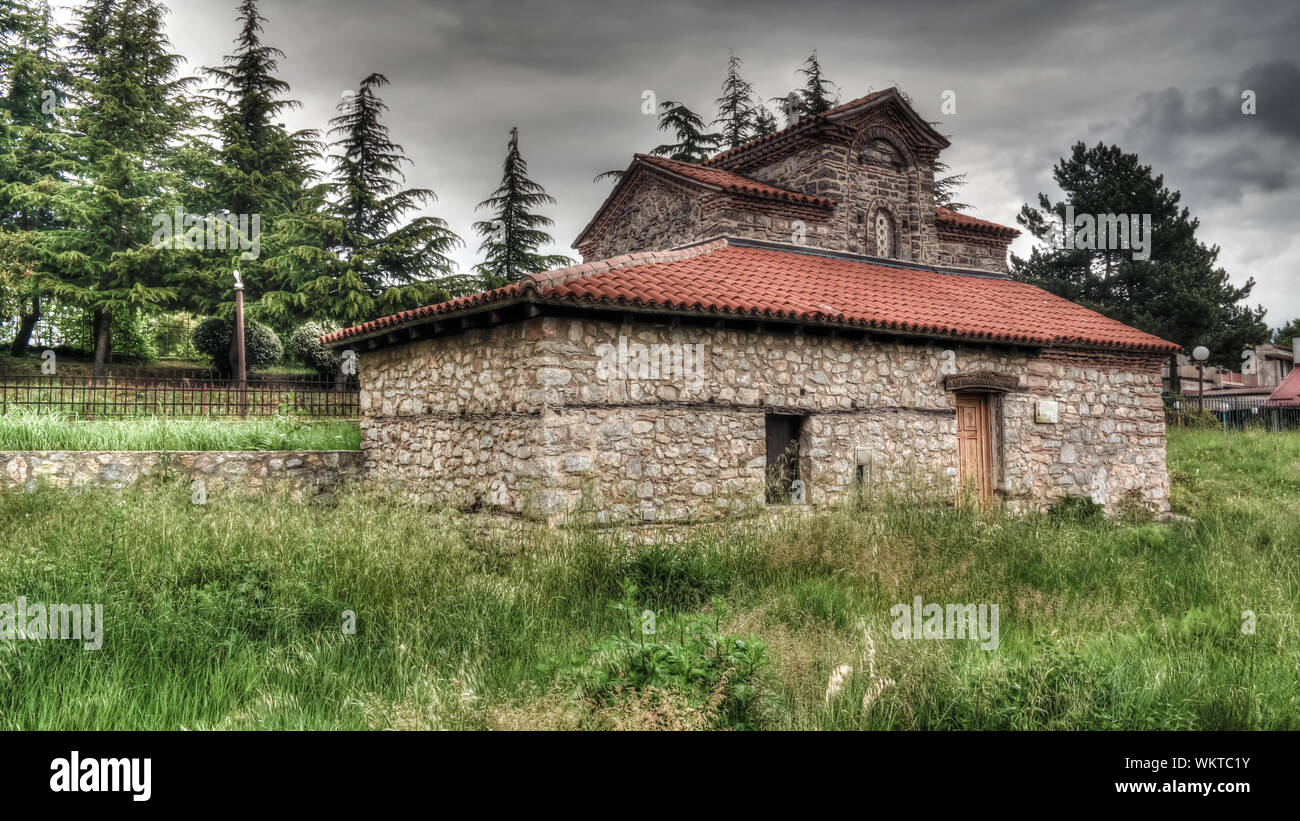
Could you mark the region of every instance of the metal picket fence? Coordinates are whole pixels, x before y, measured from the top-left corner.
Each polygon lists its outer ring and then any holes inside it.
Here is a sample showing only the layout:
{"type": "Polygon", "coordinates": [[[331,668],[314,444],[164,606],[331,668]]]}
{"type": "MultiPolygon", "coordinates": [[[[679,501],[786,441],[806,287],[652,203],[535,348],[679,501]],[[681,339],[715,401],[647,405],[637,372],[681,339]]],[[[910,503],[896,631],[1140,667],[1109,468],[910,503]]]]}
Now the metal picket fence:
{"type": "Polygon", "coordinates": [[[1211,396],[1204,397],[1164,394],[1167,424],[1178,426],[1205,427],[1213,418],[1223,430],[1263,430],[1273,432],[1300,430],[1300,406],[1286,406],[1267,402],[1267,395],[1211,396]]]}
{"type": "Polygon", "coordinates": [[[0,375],[0,414],[12,407],[24,407],[81,419],[107,418],[170,417],[182,418],[293,415],[321,418],[357,418],[359,414],[359,393],[355,381],[341,385],[332,382],[288,380],[249,381],[243,386],[236,380],[127,378],[113,377],[0,375]]]}

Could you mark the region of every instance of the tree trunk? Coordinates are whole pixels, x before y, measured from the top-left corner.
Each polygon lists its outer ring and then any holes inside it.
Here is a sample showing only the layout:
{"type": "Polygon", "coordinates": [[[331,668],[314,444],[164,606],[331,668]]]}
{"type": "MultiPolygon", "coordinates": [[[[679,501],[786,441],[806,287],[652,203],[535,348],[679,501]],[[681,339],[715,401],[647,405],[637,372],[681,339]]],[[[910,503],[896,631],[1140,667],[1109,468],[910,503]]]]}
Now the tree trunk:
{"type": "Polygon", "coordinates": [[[93,372],[95,377],[103,377],[106,364],[111,363],[111,327],[112,315],[111,311],[96,310],[93,315],[94,357],[94,368],[93,372]]]}
{"type": "Polygon", "coordinates": [[[1178,357],[1177,353],[1171,353],[1169,361],[1169,370],[1170,374],[1169,381],[1169,392],[1175,394],[1181,394],[1181,382],[1178,372],[1178,357]]]}
{"type": "Polygon", "coordinates": [[[40,309],[40,296],[33,296],[31,306],[31,313],[22,315],[20,326],[11,347],[11,355],[17,357],[24,356],[28,350],[30,339],[35,327],[41,316],[40,309]]]}

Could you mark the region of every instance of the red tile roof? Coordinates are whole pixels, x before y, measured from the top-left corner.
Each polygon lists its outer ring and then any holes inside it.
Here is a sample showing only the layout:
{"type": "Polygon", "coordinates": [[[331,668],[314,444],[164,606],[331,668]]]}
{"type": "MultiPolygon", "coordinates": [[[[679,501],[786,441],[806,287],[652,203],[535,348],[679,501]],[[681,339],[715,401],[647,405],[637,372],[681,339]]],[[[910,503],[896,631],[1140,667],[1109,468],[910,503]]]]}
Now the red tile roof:
{"type": "Polygon", "coordinates": [[[635,158],[644,163],[707,185],[718,187],[730,192],[828,208],[835,207],[835,201],[831,199],[790,191],[760,182],[736,173],[656,156],[637,153],[635,158]]]}
{"type": "Polygon", "coordinates": [[[535,275],[499,289],[409,311],[323,336],[323,344],[334,344],[394,327],[483,305],[517,301],[525,297],[542,302],[768,318],[873,329],[878,331],[1040,346],[1077,346],[1168,352],[1180,350],[1177,345],[1128,326],[1035,287],[1006,279],[889,265],[864,258],[727,238],[671,251],[630,254],[535,275]]]}
{"type": "Polygon", "coordinates": [[[1272,406],[1289,406],[1300,405],[1300,368],[1295,368],[1291,372],[1267,398],[1266,404],[1272,406]]]}
{"type": "Polygon", "coordinates": [[[989,221],[980,219],[940,206],[936,206],[936,222],[981,232],[1012,237],[1018,236],[1021,232],[1017,229],[989,221]]]}

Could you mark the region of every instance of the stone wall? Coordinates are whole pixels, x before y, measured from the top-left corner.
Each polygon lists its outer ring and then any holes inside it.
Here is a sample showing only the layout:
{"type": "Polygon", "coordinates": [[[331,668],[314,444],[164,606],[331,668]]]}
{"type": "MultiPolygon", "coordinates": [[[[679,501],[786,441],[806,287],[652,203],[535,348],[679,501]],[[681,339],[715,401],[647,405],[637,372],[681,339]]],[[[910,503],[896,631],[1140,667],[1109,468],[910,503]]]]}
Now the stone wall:
{"type": "Polygon", "coordinates": [[[884,489],[918,481],[947,493],[955,488],[957,469],[954,395],[944,389],[944,368],[961,373],[992,371],[1020,376],[1020,387],[992,402],[997,494],[1019,507],[1037,507],[1062,494],[1085,495],[1112,506],[1127,494],[1156,510],[1167,510],[1163,414],[1159,396],[1159,357],[1035,350],[1009,347],[866,340],[548,317],[361,354],[363,451],[367,478],[397,481],[429,502],[557,515],[576,509],[583,498],[610,516],[659,521],[706,515],[742,501],[762,502],[766,462],[765,413],[802,415],[801,472],[811,504],[834,504],[855,491],[859,477],[884,489]],[[1035,422],[1035,403],[1042,398],[1058,401],[1059,423],[1035,422]],[[660,368],[638,370],[653,358],[660,368]]]}
{"type": "Polygon", "coordinates": [[[29,451],[25,452],[0,452],[0,490],[7,492],[22,490],[32,491],[42,483],[65,489],[90,488],[124,488],[151,477],[187,486],[194,480],[203,479],[206,493],[212,495],[229,491],[243,493],[270,490],[286,491],[296,495],[313,495],[326,492],[339,482],[360,478],[362,458],[358,451],[29,451]]]}
{"type": "Polygon", "coordinates": [[[635,168],[632,173],[636,176],[624,186],[618,200],[611,204],[601,227],[593,231],[578,249],[586,262],[638,251],[663,250],[691,243],[702,236],[700,194],[699,189],[669,181],[655,172],[644,168],[635,168]]]}
{"type": "Polygon", "coordinates": [[[855,138],[846,144],[822,143],[747,172],[761,181],[794,191],[832,198],[838,202],[827,238],[817,247],[881,257],[873,227],[878,214],[884,213],[892,224],[895,250],[891,258],[937,265],[937,246],[934,221],[933,158],[916,156],[908,149],[906,141],[881,114],[858,125],[855,138]],[[867,142],[883,139],[896,149],[902,163],[897,169],[859,160],[867,142]]]}
{"type": "Polygon", "coordinates": [[[993,237],[956,229],[951,226],[943,225],[938,232],[935,263],[942,266],[968,268],[1005,273],[1009,273],[1008,254],[1010,239],[993,237]]]}

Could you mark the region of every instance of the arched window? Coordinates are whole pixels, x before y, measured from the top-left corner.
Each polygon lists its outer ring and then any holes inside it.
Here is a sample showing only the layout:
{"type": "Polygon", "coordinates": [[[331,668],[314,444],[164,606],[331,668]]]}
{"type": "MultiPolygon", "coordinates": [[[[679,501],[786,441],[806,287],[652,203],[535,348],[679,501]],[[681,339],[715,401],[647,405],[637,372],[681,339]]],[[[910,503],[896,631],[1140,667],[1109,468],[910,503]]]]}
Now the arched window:
{"type": "Polygon", "coordinates": [[[873,233],[875,255],[884,258],[896,258],[895,236],[892,221],[887,212],[881,210],[876,213],[871,229],[873,233]]]}

